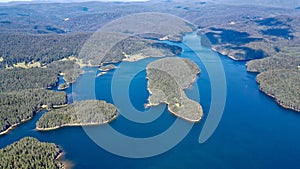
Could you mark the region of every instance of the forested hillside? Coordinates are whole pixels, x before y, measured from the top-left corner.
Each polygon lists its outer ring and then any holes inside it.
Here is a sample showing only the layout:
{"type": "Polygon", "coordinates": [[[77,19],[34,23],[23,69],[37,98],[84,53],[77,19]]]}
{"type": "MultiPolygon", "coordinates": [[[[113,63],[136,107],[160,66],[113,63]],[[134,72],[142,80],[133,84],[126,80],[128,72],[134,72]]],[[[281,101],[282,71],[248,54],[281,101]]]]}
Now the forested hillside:
{"type": "Polygon", "coordinates": [[[300,96],[300,88],[299,90],[300,82],[300,46],[286,46],[283,51],[275,55],[270,57],[257,60],[249,61],[247,64],[247,70],[250,72],[256,72],[260,73],[256,79],[260,86],[259,85],[260,90],[273,97],[274,97],[277,103],[287,108],[295,110],[300,112],[300,104],[299,100],[300,96]]]}
{"type": "Polygon", "coordinates": [[[257,81],[260,85],[260,89],[267,94],[275,98],[278,103],[283,106],[300,112],[300,81],[299,83],[300,75],[300,71],[296,70],[278,69],[274,70],[267,71],[262,73],[257,76],[257,81]]]}
{"type": "Polygon", "coordinates": [[[12,34],[14,33],[6,34],[0,32],[0,56],[4,59],[0,64],[0,68],[5,68],[6,65],[11,66],[14,64],[23,62],[28,63],[33,61],[35,62],[39,62],[43,65],[74,55],[77,56],[82,46],[91,34],[89,33],[84,33],[70,34],[60,35],[56,34],[44,35],[19,34],[12,34]]]}
{"type": "Polygon", "coordinates": [[[56,105],[64,105],[67,101],[65,92],[57,92],[44,89],[27,89],[25,90],[17,91],[0,93],[0,133],[5,131],[11,127],[20,123],[25,120],[28,120],[34,116],[40,109],[45,108],[52,109],[56,105]]]}
{"type": "Polygon", "coordinates": [[[197,102],[187,97],[183,90],[187,89],[195,81],[197,76],[200,72],[200,70],[196,64],[192,61],[188,59],[178,58],[165,58],[152,62],[147,65],[147,69],[148,89],[151,94],[148,99],[148,106],[158,105],[162,103],[168,104],[168,110],[173,114],[179,117],[192,122],[198,122],[202,119],[203,113],[202,106],[197,102]]]}
{"type": "Polygon", "coordinates": [[[55,61],[47,65],[47,68],[49,68],[53,70],[62,75],[63,75],[64,79],[65,80],[67,84],[66,83],[67,87],[70,83],[74,83],[80,75],[84,72],[81,68],[80,65],[75,61],[77,60],[70,60],[66,59],[66,60],[55,61]]]}
{"type": "Polygon", "coordinates": [[[25,168],[28,169],[54,169],[63,168],[63,164],[57,159],[56,159],[61,151],[55,144],[49,143],[41,142],[34,138],[30,137],[26,137],[12,144],[7,146],[4,148],[0,149],[0,168],[7,169],[25,168]]]}
{"type": "Polygon", "coordinates": [[[55,87],[58,80],[57,75],[58,77],[58,71],[54,69],[42,68],[32,68],[28,69],[20,68],[13,68],[15,69],[1,70],[0,71],[0,92],[4,92],[19,91],[24,89],[39,88],[50,88],[55,87]]]}

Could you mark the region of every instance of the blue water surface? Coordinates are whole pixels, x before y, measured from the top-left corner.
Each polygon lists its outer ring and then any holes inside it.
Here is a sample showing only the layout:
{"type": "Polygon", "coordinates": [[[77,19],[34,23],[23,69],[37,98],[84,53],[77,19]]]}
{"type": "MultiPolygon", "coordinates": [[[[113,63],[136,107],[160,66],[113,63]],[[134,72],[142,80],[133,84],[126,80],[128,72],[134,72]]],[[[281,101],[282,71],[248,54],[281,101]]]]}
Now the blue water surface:
{"type": "MultiPolygon", "coordinates": [[[[63,159],[71,161],[76,169],[90,168],[131,169],[164,169],[168,168],[177,169],[278,169],[286,168],[293,169],[299,169],[300,153],[300,115],[293,111],[282,108],[275,103],[273,99],[259,91],[255,78],[256,74],[246,72],[245,62],[236,62],[224,56],[214,54],[207,48],[200,46],[200,56],[211,55],[212,60],[221,58],[226,76],[227,86],[227,93],[226,104],[223,116],[217,129],[210,139],[202,144],[198,143],[198,138],[209,111],[211,99],[211,89],[208,74],[202,62],[191,50],[181,43],[165,42],[183,47],[184,50],[180,57],[188,58],[196,62],[202,71],[194,85],[185,92],[192,98],[197,83],[200,93],[200,102],[204,111],[204,119],[199,123],[195,124],[189,134],[174,148],[160,155],[148,158],[136,159],[121,157],[110,153],[104,150],[92,141],[81,127],[67,127],[52,131],[42,132],[34,130],[36,121],[45,111],[39,113],[30,121],[17,127],[6,135],[0,137],[0,148],[4,147],[26,136],[33,136],[41,141],[57,143],[66,153],[63,159]]],[[[67,90],[69,101],[93,99],[105,100],[110,103],[114,103],[111,91],[111,83],[116,69],[100,77],[95,77],[98,72],[97,68],[85,68],[85,73],[67,90]],[[94,88],[88,87],[94,85],[94,88]]],[[[162,106],[164,111],[160,117],[151,123],[143,124],[130,121],[121,115],[110,124],[114,129],[128,136],[141,138],[154,136],[166,130],[177,119],[162,106]]],[[[145,111],[144,105],[148,97],[146,73],[143,69],[136,74],[130,84],[129,95],[133,106],[142,113],[145,111]]],[[[121,66],[128,71],[137,66],[145,68],[147,64],[157,59],[150,58],[133,63],[126,62],[121,66]]],[[[119,77],[122,84],[122,78],[127,79],[126,71],[119,77]]],[[[92,126],[91,129],[97,130],[104,126],[92,126]]]]}

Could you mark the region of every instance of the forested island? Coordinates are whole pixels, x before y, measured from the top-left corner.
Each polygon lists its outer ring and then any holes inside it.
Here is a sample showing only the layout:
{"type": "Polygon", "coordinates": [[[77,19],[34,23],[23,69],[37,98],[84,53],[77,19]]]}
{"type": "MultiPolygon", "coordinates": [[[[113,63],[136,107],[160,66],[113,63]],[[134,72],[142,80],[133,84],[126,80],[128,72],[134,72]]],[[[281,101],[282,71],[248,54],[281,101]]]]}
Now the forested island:
{"type": "Polygon", "coordinates": [[[92,100],[88,100],[86,101],[76,102],[72,104],[62,108],[52,110],[46,113],[37,121],[36,126],[37,130],[51,130],[66,126],[79,126],[96,125],[105,124],[110,122],[115,119],[119,115],[115,106],[104,101],[92,100]]]}
{"type": "Polygon", "coordinates": [[[4,134],[6,133],[15,126],[21,123],[31,119],[34,115],[43,109],[51,109],[56,106],[64,105],[67,103],[66,96],[66,92],[56,92],[47,89],[56,86],[58,73],[55,69],[45,68],[31,68],[27,69],[21,68],[13,68],[11,69],[6,69],[0,70],[0,106],[0,134],[4,134]]]}
{"type": "Polygon", "coordinates": [[[4,148],[0,149],[0,168],[11,169],[21,168],[32,169],[50,169],[48,168],[55,169],[64,168],[63,163],[58,159],[62,151],[58,146],[52,143],[48,143],[42,142],[34,138],[30,137],[26,137],[12,144],[7,146],[4,148]]]}
{"type": "Polygon", "coordinates": [[[203,113],[201,105],[197,102],[187,97],[184,91],[186,89],[196,80],[197,76],[200,72],[200,70],[196,64],[192,61],[187,59],[179,58],[165,58],[150,63],[147,67],[148,89],[150,93],[147,106],[156,106],[162,103],[168,104],[168,110],[174,115],[189,121],[193,122],[197,122],[201,120],[203,113]]]}
{"type": "MultiPolygon", "coordinates": [[[[214,2],[184,1],[149,1],[141,3],[121,2],[46,3],[29,2],[24,4],[18,2],[0,6],[0,134],[4,134],[17,125],[30,119],[37,113],[43,109],[49,110],[36,122],[37,130],[49,130],[67,126],[95,125],[108,123],[117,117],[117,109],[113,105],[100,101],[85,101],[67,105],[66,93],[47,90],[57,85],[59,75],[63,76],[66,82],[57,87],[62,90],[66,88],[78,78],[83,72],[81,68],[85,66],[100,66],[101,75],[107,71],[113,69],[113,65],[101,66],[105,63],[115,63],[125,61],[133,62],[150,57],[176,56],[182,52],[181,48],[177,46],[160,42],[165,40],[174,41],[181,41],[183,35],[187,32],[198,31],[198,35],[202,36],[202,44],[210,47],[215,51],[236,60],[254,60],[247,63],[247,71],[260,73],[256,79],[261,90],[275,99],[282,106],[300,112],[300,74],[300,16],[299,7],[295,8],[295,1],[287,8],[281,6],[282,1],[276,8],[266,6],[218,4],[214,2]],[[128,17],[121,22],[116,20],[122,17],[128,17]],[[141,17],[134,15],[148,13],[141,17]],[[155,33],[143,33],[149,30],[155,33]],[[104,25],[113,21],[113,24],[104,25]],[[179,17],[184,19],[173,19],[179,17]]],[[[176,116],[192,122],[200,121],[203,115],[202,108],[199,103],[188,98],[184,92],[195,80],[201,70],[191,61],[186,59],[166,58],[147,65],[148,89],[150,93],[148,106],[154,106],[163,103],[168,104],[169,111],[176,116]]],[[[48,143],[42,143],[33,138],[25,138],[0,150],[0,168],[63,168],[62,164],[56,159],[61,151],[56,145],[48,143]]],[[[274,1],[272,5],[279,3],[274,1]]]]}

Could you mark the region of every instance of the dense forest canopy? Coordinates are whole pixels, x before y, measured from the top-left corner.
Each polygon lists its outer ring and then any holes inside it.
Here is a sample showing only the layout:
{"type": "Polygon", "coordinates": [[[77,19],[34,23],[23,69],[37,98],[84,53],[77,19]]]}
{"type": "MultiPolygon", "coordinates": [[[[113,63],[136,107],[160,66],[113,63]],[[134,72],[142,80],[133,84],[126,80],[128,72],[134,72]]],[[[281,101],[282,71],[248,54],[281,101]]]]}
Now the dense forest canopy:
{"type": "MultiPolygon", "coordinates": [[[[10,66],[16,63],[25,61],[27,63],[33,61],[38,61],[44,64],[67,57],[72,55],[77,56],[82,46],[91,35],[106,24],[112,21],[122,17],[144,12],[152,12],[172,14],[182,18],[201,28],[200,32],[206,35],[216,51],[228,55],[233,58],[240,60],[247,60],[271,56],[284,47],[299,41],[299,10],[293,9],[261,7],[222,5],[215,4],[211,2],[201,3],[196,1],[169,3],[160,1],[154,2],[150,2],[141,3],[107,3],[95,2],[77,3],[55,4],[56,3],[6,6],[1,6],[0,25],[0,57],[4,58],[0,65],[3,69],[7,63],[10,66]],[[269,13],[276,13],[276,16],[270,17],[269,13]]],[[[162,31],[167,30],[170,32],[181,26],[168,20],[164,19],[164,23],[168,28],[163,27],[162,31]]],[[[125,28],[129,30],[135,25],[125,24],[125,28]]],[[[163,18],[157,18],[148,22],[156,23],[163,18]]]]}
{"type": "Polygon", "coordinates": [[[19,34],[9,33],[10,34],[0,33],[0,56],[4,59],[0,64],[0,68],[5,68],[6,65],[11,66],[14,64],[23,62],[28,63],[33,62],[40,62],[42,65],[74,55],[78,55],[79,51],[86,40],[90,37],[91,33],[85,33],[69,34],[59,35],[55,34],[45,35],[19,34]]]}
{"type": "Polygon", "coordinates": [[[27,120],[33,117],[35,113],[36,113],[42,108],[47,106],[48,110],[52,108],[56,105],[64,105],[67,101],[65,92],[57,92],[44,89],[25,89],[27,90],[16,91],[10,92],[0,93],[0,133],[6,130],[10,127],[18,124],[25,120],[27,120]]]}
{"type": "Polygon", "coordinates": [[[48,168],[54,169],[63,168],[63,164],[58,160],[56,159],[61,151],[59,147],[52,143],[41,142],[34,138],[30,137],[26,137],[22,139],[13,143],[13,144],[9,145],[4,148],[0,149],[0,168],[11,169],[21,168],[32,169],[50,169],[48,168]]]}
{"type": "Polygon", "coordinates": [[[273,97],[275,97],[276,101],[281,105],[287,108],[290,108],[297,111],[300,111],[300,81],[299,83],[300,75],[300,71],[296,70],[278,69],[274,70],[267,71],[262,73],[257,76],[257,81],[260,85],[260,89],[269,95],[273,97]]]}
{"type": "Polygon", "coordinates": [[[57,75],[58,77],[58,71],[54,69],[42,68],[32,68],[28,69],[20,68],[12,68],[14,69],[10,69],[6,70],[7,69],[0,70],[0,92],[20,91],[24,89],[39,88],[51,88],[55,86],[58,80],[57,75]]]}
{"type": "Polygon", "coordinates": [[[136,55],[141,55],[145,57],[143,58],[150,57],[155,57],[172,56],[180,54],[182,50],[180,47],[174,45],[170,45],[163,43],[159,43],[153,40],[146,39],[135,37],[130,37],[123,40],[122,40],[113,46],[104,56],[102,62],[107,63],[119,62],[127,58],[125,57],[136,55]]]}
{"type": "MultiPolygon", "coordinates": [[[[295,9],[278,7],[272,8],[264,6],[234,5],[217,4],[212,1],[207,2],[191,1],[163,1],[149,1],[144,3],[110,2],[56,3],[16,4],[0,5],[0,134],[5,133],[9,129],[31,118],[42,109],[49,109],[36,123],[37,129],[46,130],[65,126],[103,124],[111,121],[118,115],[116,107],[103,101],[97,101],[93,100],[78,102],[60,108],[54,109],[55,105],[63,105],[67,103],[66,93],[51,91],[46,89],[56,86],[59,74],[63,75],[66,82],[59,87],[64,88],[75,81],[82,72],[81,67],[85,64],[99,65],[103,62],[119,62],[131,56],[141,54],[145,57],[154,56],[171,56],[181,54],[182,48],[159,42],[158,39],[163,40],[180,41],[185,32],[197,31],[202,38],[202,44],[210,47],[214,50],[235,60],[254,60],[247,63],[248,71],[262,73],[257,76],[260,90],[275,98],[280,105],[300,112],[300,13],[299,6],[295,9]],[[91,40],[95,32],[110,22],[125,16],[146,12],[153,12],[167,14],[172,14],[185,20],[182,22],[173,22],[162,17],[143,18],[139,21],[132,19],[114,27],[107,27],[108,30],[121,30],[117,33],[122,33],[127,38],[106,36],[107,39],[98,39],[99,43],[95,43],[91,40]],[[151,23],[158,32],[132,36],[146,30],[152,25],[139,27],[134,22],[144,24],[151,23]],[[36,63],[38,67],[29,69],[17,68],[20,63],[25,65],[36,63]],[[92,43],[96,48],[85,48],[92,43]],[[185,28],[180,30],[176,28],[185,28]]],[[[155,62],[147,67],[148,87],[151,94],[148,105],[155,105],[166,102],[170,111],[177,116],[193,121],[199,121],[203,115],[201,105],[185,96],[184,91],[195,79],[200,71],[193,62],[184,59],[185,67],[175,66],[178,60],[174,63],[163,60],[166,62],[155,62]],[[174,69],[176,78],[171,77],[164,68],[174,69]]],[[[0,168],[62,168],[62,164],[56,160],[57,156],[61,151],[56,145],[49,143],[42,143],[35,139],[27,137],[0,150],[0,168]]],[[[114,68],[113,66],[106,66],[102,70],[114,68]]],[[[295,2],[290,5],[294,8],[295,2]]],[[[274,1],[272,5],[278,3],[274,1]]]]}
{"type": "Polygon", "coordinates": [[[57,109],[52,110],[46,113],[40,118],[36,124],[37,128],[41,130],[46,129],[57,128],[65,126],[80,125],[87,125],[104,124],[109,122],[114,119],[118,115],[117,110],[115,106],[104,101],[92,100],[88,100],[86,101],[76,102],[63,108],[57,109]]]}
{"type": "Polygon", "coordinates": [[[60,74],[63,75],[65,82],[66,80],[67,85],[71,84],[69,83],[74,83],[77,79],[83,72],[83,71],[80,66],[76,61],[77,60],[67,60],[67,59],[65,60],[55,61],[47,65],[47,68],[49,68],[56,71],[60,74]]]}
{"type": "Polygon", "coordinates": [[[148,99],[149,101],[149,106],[158,105],[161,103],[167,103],[169,111],[177,116],[189,121],[196,122],[200,121],[203,115],[202,107],[199,103],[187,97],[185,93],[184,94],[184,89],[188,88],[195,81],[197,76],[200,72],[200,70],[196,64],[192,61],[188,59],[178,58],[165,58],[152,62],[147,65],[147,69],[148,89],[151,94],[148,99]]]}
{"type": "Polygon", "coordinates": [[[247,64],[247,70],[251,72],[260,72],[256,79],[259,84],[260,84],[259,88],[264,92],[269,95],[275,98],[278,103],[283,106],[300,112],[300,104],[299,100],[300,96],[300,88],[299,90],[300,82],[300,48],[297,48],[290,46],[283,52],[281,52],[273,56],[257,60],[249,61],[247,64]]]}

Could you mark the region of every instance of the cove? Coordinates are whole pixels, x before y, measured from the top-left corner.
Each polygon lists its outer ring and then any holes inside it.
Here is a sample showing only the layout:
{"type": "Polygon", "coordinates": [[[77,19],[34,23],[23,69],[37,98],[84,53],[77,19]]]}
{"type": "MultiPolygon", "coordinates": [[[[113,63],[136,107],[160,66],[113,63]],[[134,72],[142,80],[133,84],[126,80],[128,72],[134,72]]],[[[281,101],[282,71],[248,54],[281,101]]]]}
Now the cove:
{"type": "MultiPolygon", "coordinates": [[[[6,135],[0,137],[0,144],[1,148],[26,136],[31,136],[43,141],[59,144],[66,153],[63,159],[73,161],[75,169],[90,168],[104,168],[121,169],[125,168],[136,169],[144,168],[149,169],[163,169],[167,168],[182,169],[229,169],[276,168],[284,168],[295,169],[299,168],[300,154],[300,115],[293,111],[282,108],[275,103],[273,99],[259,91],[255,78],[256,74],[246,72],[245,62],[237,62],[220,55],[212,55],[212,63],[216,56],[222,60],[227,83],[227,91],[226,104],[223,116],[217,129],[210,139],[200,145],[198,139],[210,107],[211,95],[211,87],[209,77],[204,65],[190,49],[181,43],[165,42],[180,46],[184,49],[180,57],[188,58],[196,62],[202,71],[196,83],[199,87],[200,101],[204,111],[204,119],[199,123],[195,124],[187,136],[174,148],[160,155],[149,158],[138,159],[126,158],[109,153],[92,141],[81,127],[67,127],[52,131],[42,132],[34,130],[36,121],[44,112],[38,113],[32,120],[17,127],[6,135]]],[[[92,99],[93,97],[113,103],[113,98],[111,92],[111,83],[116,70],[111,71],[104,75],[96,78],[96,74],[100,72],[95,68],[85,68],[85,73],[67,91],[69,101],[92,99]],[[95,90],[88,90],[91,83],[95,84],[95,90]]],[[[164,110],[160,117],[151,123],[141,124],[130,121],[121,116],[110,124],[114,129],[126,135],[141,138],[153,136],[165,131],[177,119],[165,109],[165,105],[156,108],[164,110]]],[[[133,106],[140,111],[146,111],[143,106],[147,101],[148,94],[146,72],[141,70],[132,80],[129,89],[129,95],[133,106]]],[[[146,67],[147,63],[156,59],[151,58],[132,63],[128,62],[122,65],[129,72],[134,66],[146,67]]],[[[200,46],[200,57],[211,54],[210,49],[200,46]]],[[[124,71],[119,77],[120,83],[127,78],[128,72],[124,71]]],[[[186,91],[187,95],[192,97],[196,84],[186,91]]],[[[90,130],[101,130],[101,126],[92,126],[90,130]]]]}

